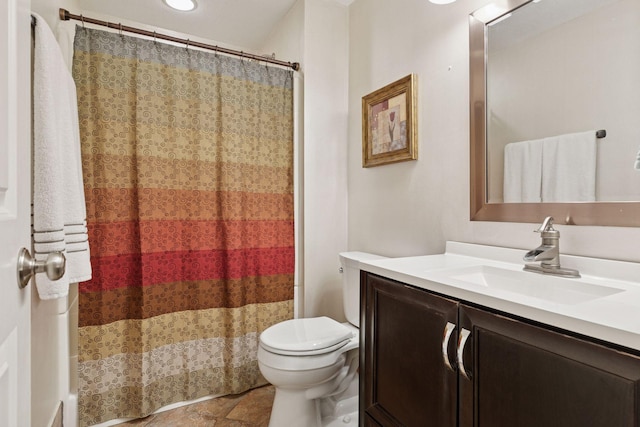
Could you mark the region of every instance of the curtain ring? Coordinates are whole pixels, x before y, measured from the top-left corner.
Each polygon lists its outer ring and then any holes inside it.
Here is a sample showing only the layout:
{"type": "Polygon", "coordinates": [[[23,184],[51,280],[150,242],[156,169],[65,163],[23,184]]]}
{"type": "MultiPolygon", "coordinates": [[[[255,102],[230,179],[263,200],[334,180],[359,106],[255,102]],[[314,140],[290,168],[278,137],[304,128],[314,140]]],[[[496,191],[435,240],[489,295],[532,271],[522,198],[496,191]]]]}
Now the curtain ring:
{"type": "Polygon", "coordinates": [[[190,43],[190,39],[187,39],[186,46],[187,51],[189,48],[190,43]]]}
{"type": "Polygon", "coordinates": [[[119,23],[119,33],[121,37],[122,35],[122,25],[123,24],[119,23]]]}
{"type": "Polygon", "coordinates": [[[153,40],[155,44],[156,41],[156,32],[154,29],[153,36],[153,40]]]}
{"type": "Polygon", "coordinates": [[[85,21],[83,16],[82,14],[80,15],[81,19],[83,28],[85,28],[85,21]]]}

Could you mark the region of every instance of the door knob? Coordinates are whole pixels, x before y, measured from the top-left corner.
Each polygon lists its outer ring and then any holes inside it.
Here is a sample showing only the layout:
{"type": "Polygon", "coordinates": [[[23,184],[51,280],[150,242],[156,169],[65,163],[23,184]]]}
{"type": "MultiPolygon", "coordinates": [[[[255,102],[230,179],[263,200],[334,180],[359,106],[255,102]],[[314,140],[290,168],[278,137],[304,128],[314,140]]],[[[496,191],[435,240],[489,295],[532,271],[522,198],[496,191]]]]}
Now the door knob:
{"type": "Polygon", "coordinates": [[[37,273],[46,273],[47,277],[52,281],[60,279],[65,274],[66,258],[62,252],[50,252],[45,261],[37,261],[32,257],[30,253],[26,248],[22,248],[19,252],[17,266],[18,285],[22,289],[28,284],[31,277],[37,273]]]}

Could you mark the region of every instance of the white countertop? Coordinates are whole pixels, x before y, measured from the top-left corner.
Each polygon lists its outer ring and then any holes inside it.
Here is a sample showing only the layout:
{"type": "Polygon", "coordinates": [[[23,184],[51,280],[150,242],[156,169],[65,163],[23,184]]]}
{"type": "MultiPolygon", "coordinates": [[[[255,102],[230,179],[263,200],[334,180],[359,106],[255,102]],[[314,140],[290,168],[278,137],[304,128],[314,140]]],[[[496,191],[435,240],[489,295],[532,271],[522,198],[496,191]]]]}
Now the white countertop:
{"type": "Polygon", "coordinates": [[[560,260],[562,267],[580,270],[581,278],[561,278],[528,272],[522,272],[533,280],[571,281],[570,287],[596,285],[614,289],[615,293],[585,301],[555,302],[519,292],[512,292],[457,280],[447,273],[460,268],[485,266],[520,272],[524,264],[523,257],[526,251],[522,250],[455,242],[447,242],[445,253],[436,255],[384,259],[360,262],[360,269],[421,288],[546,324],[634,349],[640,351],[640,263],[561,255],[560,260]]]}

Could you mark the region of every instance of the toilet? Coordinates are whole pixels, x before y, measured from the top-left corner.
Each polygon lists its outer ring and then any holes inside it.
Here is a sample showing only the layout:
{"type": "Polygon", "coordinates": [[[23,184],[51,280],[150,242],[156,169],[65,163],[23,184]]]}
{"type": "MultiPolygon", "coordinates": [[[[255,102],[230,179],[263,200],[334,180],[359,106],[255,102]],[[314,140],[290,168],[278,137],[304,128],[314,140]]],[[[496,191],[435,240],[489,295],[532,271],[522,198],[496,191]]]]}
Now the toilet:
{"type": "Polygon", "coordinates": [[[269,327],[260,336],[258,355],[259,369],[267,381],[274,385],[275,393],[269,427],[315,427],[354,426],[358,425],[358,367],[360,288],[360,261],[385,258],[380,256],[361,252],[345,252],[339,254],[341,264],[344,312],[348,322],[342,323],[327,317],[304,318],[288,320],[269,327]]]}

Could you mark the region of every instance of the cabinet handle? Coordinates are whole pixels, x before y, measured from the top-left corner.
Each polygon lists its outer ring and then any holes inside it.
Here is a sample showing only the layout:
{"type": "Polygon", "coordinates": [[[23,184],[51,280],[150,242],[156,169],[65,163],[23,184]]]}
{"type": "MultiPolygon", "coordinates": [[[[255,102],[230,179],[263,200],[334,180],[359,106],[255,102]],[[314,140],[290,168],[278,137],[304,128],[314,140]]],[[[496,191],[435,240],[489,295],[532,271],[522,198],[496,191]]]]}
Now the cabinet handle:
{"type": "Polygon", "coordinates": [[[461,329],[458,342],[457,353],[457,359],[458,365],[460,372],[463,376],[465,378],[470,381],[471,380],[470,375],[465,368],[463,358],[464,350],[467,340],[470,335],[470,331],[462,327],[461,329]]]}
{"type": "Polygon", "coordinates": [[[444,362],[445,366],[451,371],[455,371],[450,362],[448,354],[448,347],[450,338],[456,327],[452,322],[447,322],[443,332],[442,351],[442,355],[444,362]]]}

